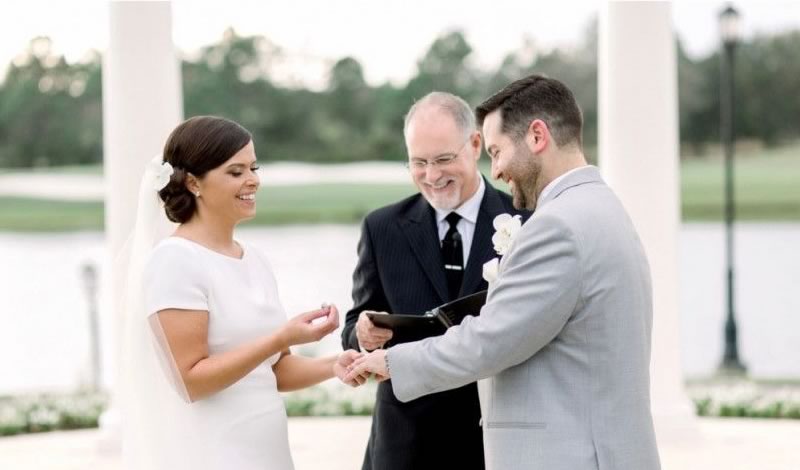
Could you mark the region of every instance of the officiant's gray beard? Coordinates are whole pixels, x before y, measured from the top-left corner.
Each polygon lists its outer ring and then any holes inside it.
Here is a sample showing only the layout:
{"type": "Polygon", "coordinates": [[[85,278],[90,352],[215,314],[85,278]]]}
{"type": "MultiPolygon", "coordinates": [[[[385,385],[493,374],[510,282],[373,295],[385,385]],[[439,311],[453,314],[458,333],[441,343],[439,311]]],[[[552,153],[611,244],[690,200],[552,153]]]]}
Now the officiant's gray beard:
{"type": "Polygon", "coordinates": [[[448,191],[440,194],[431,194],[433,191],[426,187],[424,181],[417,182],[420,192],[428,203],[434,208],[441,211],[451,211],[457,209],[463,202],[461,199],[464,188],[465,182],[453,177],[445,177],[451,182],[448,191]]]}
{"type": "Polygon", "coordinates": [[[435,198],[429,197],[423,193],[423,195],[429,204],[436,209],[443,211],[450,211],[454,210],[458,208],[460,204],[460,196],[456,191],[454,194],[443,197],[435,198]]]}

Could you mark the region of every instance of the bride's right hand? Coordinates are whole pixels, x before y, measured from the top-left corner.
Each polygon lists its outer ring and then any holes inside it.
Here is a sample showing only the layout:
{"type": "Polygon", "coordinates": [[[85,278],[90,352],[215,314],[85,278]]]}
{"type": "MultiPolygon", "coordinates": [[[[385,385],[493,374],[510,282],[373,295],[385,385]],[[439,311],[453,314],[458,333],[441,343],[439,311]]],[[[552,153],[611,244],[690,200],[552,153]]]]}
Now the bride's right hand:
{"type": "Polygon", "coordinates": [[[301,344],[317,341],[336,330],[339,325],[339,315],[336,306],[330,305],[317,310],[303,313],[291,319],[281,328],[280,333],[286,346],[301,344]]]}

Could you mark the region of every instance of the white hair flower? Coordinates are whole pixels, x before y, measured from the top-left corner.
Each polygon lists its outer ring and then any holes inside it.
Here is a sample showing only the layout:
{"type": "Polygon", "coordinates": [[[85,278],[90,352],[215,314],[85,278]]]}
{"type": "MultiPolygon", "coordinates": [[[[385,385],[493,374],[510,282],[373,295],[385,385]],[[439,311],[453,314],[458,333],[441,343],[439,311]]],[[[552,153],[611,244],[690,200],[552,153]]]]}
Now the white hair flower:
{"type": "Polygon", "coordinates": [[[150,166],[153,176],[153,188],[155,191],[159,191],[168,185],[171,177],[174,172],[172,165],[168,162],[162,162],[160,156],[157,156],[151,161],[150,166]]]}

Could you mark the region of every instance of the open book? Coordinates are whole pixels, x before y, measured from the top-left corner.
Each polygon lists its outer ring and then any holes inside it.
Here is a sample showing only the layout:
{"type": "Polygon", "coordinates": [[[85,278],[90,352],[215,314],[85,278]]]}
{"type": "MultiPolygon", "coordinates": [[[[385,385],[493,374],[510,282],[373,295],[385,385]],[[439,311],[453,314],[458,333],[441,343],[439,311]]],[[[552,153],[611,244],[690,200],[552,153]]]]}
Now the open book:
{"type": "Polygon", "coordinates": [[[391,343],[397,343],[417,340],[430,336],[442,335],[449,327],[460,324],[466,316],[477,316],[486,301],[488,291],[484,290],[452,301],[439,306],[422,314],[389,314],[367,313],[368,318],[378,327],[389,329],[395,332],[391,343]]]}

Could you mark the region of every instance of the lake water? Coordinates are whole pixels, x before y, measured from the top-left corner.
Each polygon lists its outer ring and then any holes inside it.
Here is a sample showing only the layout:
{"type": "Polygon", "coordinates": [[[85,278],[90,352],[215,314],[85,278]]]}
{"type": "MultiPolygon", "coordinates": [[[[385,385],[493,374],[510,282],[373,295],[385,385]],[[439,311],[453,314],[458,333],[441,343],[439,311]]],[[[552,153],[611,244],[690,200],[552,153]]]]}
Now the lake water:
{"type": "MultiPolygon", "coordinates": [[[[88,262],[104,269],[106,260],[104,236],[100,231],[64,234],[34,234],[0,233],[0,395],[37,391],[70,389],[90,380],[89,326],[87,296],[81,280],[81,267],[88,262]]],[[[795,289],[800,289],[800,224],[739,224],[737,228],[736,266],[737,284],[736,296],[741,356],[753,376],[760,378],[800,378],[800,300],[795,289]]],[[[237,237],[256,246],[268,255],[275,269],[283,304],[290,315],[318,307],[323,302],[335,302],[343,316],[350,305],[351,276],[356,260],[357,226],[293,226],[270,228],[242,228],[237,237]]],[[[718,364],[723,348],[724,303],[723,227],[718,224],[685,224],[680,233],[680,312],[682,364],[686,377],[701,377],[711,374],[718,364]]],[[[104,351],[103,378],[106,385],[112,380],[111,363],[107,356],[112,346],[108,308],[101,308],[102,347],[104,351]]],[[[325,339],[315,351],[322,352],[338,350],[338,333],[325,339]]]]}

